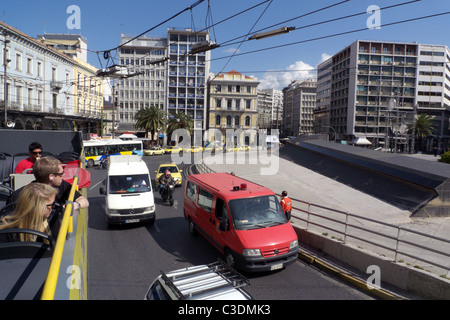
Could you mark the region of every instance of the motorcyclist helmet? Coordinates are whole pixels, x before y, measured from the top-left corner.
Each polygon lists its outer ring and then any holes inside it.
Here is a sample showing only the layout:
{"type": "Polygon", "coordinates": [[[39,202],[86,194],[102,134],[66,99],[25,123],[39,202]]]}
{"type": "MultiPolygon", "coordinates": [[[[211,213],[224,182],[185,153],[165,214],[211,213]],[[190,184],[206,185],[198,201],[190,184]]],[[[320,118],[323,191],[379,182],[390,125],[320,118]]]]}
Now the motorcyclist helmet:
{"type": "Polygon", "coordinates": [[[167,171],[166,169],[165,174],[167,178],[170,174],[170,171],[168,170],[167,171]]]}

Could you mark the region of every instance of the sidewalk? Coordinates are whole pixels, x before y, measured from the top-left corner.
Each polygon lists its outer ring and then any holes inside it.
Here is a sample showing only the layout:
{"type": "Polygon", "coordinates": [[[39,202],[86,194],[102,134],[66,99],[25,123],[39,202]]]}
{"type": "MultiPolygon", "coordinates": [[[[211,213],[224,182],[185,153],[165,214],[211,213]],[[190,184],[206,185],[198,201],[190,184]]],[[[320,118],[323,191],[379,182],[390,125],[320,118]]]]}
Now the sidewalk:
{"type": "MultiPolygon", "coordinates": [[[[411,213],[398,208],[371,196],[310,170],[279,157],[272,162],[278,162],[278,168],[273,175],[262,175],[262,170],[267,169],[270,164],[251,163],[238,164],[236,158],[230,164],[224,156],[224,163],[211,163],[211,159],[205,158],[204,163],[212,170],[218,172],[233,172],[239,176],[272,189],[275,193],[280,194],[282,190],[287,190],[289,197],[365,217],[391,224],[396,225],[445,239],[450,239],[450,218],[410,218],[411,213]]],[[[404,258],[406,264],[413,266],[418,266],[439,276],[444,275],[450,279],[450,272],[410,258],[404,258]]],[[[351,243],[358,247],[386,257],[386,252],[379,248],[366,243],[349,238],[346,242],[351,243]]],[[[437,249],[442,251],[449,252],[450,248],[442,247],[442,242],[440,242],[437,249]]],[[[450,266],[450,261],[443,256],[441,264],[450,266]]],[[[248,151],[249,156],[259,157],[257,151],[248,151]]],[[[416,255],[422,256],[420,249],[414,249],[416,255]]],[[[432,241],[422,240],[428,242],[421,245],[432,246],[432,241]]],[[[419,237],[413,237],[411,241],[416,242],[419,237]]],[[[297,224],[298,219],[292,219],[293,224],[297,224]]],[[[434,156],[426,160],[433,160],[434,156]]],[[[382,229],[382,225],[376,227],[382,229]]],[[[318,232],[324,232],[317,228],[318,232]]]]}

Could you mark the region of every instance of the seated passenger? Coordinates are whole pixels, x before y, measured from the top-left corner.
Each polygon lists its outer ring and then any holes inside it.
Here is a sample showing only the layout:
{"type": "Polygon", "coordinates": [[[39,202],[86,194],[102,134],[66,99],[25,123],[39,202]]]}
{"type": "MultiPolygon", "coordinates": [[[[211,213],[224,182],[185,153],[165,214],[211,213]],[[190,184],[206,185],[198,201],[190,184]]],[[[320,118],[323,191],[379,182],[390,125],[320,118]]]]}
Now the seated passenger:
{"type": "Polygon", "coordinates": [[[41,144],[37,142],[34,142],[29,145],[29,151],[30,157],[22,160],[18,163],[14,171],[14,173],[22,174],[26,169],[32,169],[33,166],[36,161],[37,160],[41,157],[42,153],[42,148],[41,144]]]}
{"type": "MultiPolygon", "coordinates": [[[[40,183],[30,183],[24,187],[19,196],[16,207],[14,212],[0,220],[0,230],[9,228],[28,229],[39,231],[49,235],[51,235],[49,224],[47,220],[51,213],[55,203],[55,197],[58,190],[48,185],[40,183]]],[[[7,241],[25,241],[29,242],[36,241],[36,236],[29,234],[16,234],[8,237],[7,241]]]]}

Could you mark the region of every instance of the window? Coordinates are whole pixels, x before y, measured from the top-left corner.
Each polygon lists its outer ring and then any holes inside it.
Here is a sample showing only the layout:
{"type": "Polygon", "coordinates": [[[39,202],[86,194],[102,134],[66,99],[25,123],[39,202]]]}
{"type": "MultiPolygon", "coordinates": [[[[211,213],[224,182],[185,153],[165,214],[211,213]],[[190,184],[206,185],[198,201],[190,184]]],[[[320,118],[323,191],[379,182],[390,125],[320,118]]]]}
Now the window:
{"type": "Polygon", "coordinates": [[[216,125],[220,125],[221,123],[221,117],[222,116],[218,115],[216,117],[216,125]]]}
{"type": "Polygon", "coordinates": [[[22,69],[22,57],[20,53],[16,53],[16,70],[21,71],[22,69]]]}
{"type": "Polygon", "coordinates": [[[251,100],[246,100],[246,109],[250,109],[251,107],[251,100]]]}
{"type": "Polygon", "coordinates": [[[33,71],[32,66],[32,58],[29,58],[28,56],[27,61],[27,72],[28,74],[32,74],[33,71]]]}
{"type": "Polygon", "coordinates": [[[250,126],[250,116],[246,116],[245,119],[245,126],[250,126]]]}
{"type": "Polygon", "coordinates": [[[216,99],[216,106],[217,108],[221,108],[221,101],[223,100],[219,99],[216,99]]]}
{"type": "Polygon", "coordinates": [[[209,212],[211,212],[212,206],[212,202],[213,198],[212,194],[200,188],[199,189],[198,198],[198,202],[197,202],[200,207],[209,212]]]}
{"type": "Polygon", "coordinates": [[[186,194],[187,198],[188,198],[194,202],[196,201],[197,191],[197,186],[193,183],[189,181],[188,181],[186,189],[186,194]]]}
{"type": "Polygon", "coordinates": [[[239,116],[235,116],[235,125],[238,126],[240,125],[240,117],[239,116]]]}

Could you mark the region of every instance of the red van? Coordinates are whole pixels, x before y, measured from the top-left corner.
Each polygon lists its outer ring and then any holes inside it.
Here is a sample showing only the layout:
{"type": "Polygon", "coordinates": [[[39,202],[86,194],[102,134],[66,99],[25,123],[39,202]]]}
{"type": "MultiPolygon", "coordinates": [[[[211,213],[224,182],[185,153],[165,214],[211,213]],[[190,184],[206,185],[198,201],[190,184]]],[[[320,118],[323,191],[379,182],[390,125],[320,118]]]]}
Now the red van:
{"type": "Polygon", "coordinates": [[[224,254],[227,263],[241,270],[250,271],[267,271],[281,269],[297,260],[298,244],[298,239],[294,230],[288,221],[274,192],[267,188],[227,173],[191,174],[185,184],[184,205],[184,215],[189,224],[189,229],[192,234],[199,232],[224,254]]]}

